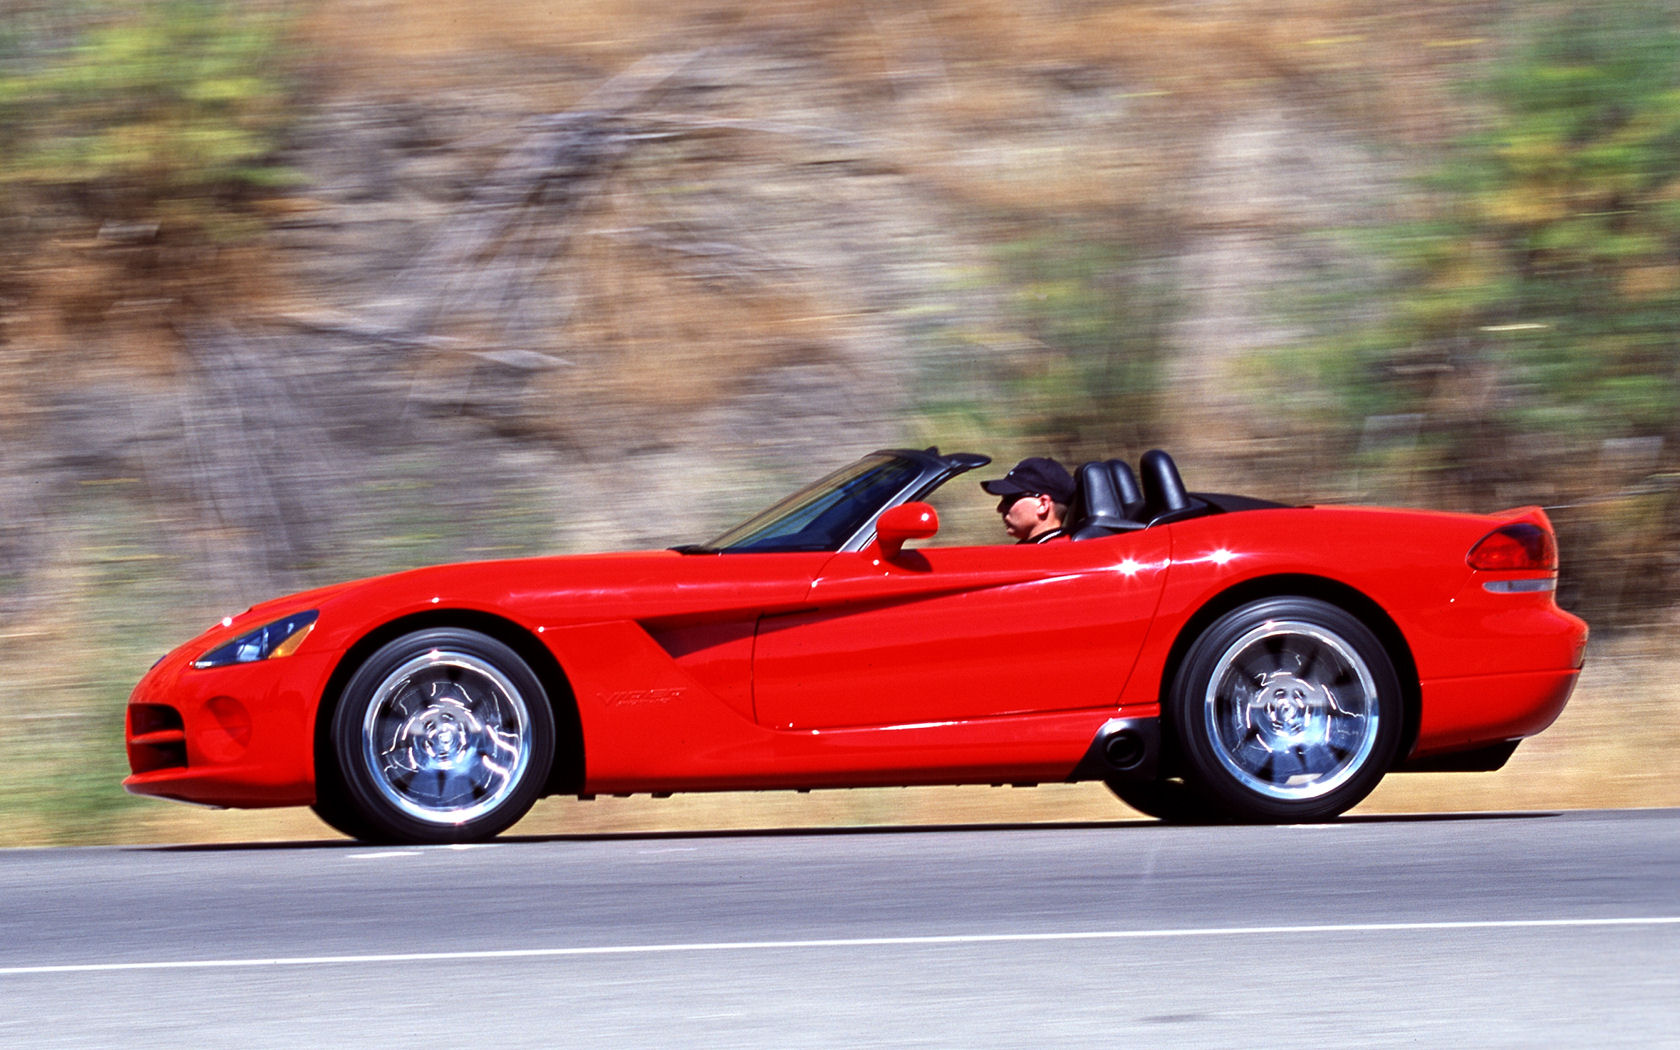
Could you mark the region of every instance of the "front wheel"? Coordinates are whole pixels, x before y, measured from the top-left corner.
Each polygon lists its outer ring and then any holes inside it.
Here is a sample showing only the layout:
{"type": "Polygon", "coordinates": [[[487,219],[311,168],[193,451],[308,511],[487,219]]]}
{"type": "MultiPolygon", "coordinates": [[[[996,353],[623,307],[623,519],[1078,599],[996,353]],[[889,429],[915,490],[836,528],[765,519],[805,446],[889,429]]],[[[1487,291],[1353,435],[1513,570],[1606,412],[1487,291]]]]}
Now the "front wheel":
{"type": "Polygon", "coordinates": [[[521,818],[537,800],[548,777],[555,750],[555,719],[539,679],[509,646],[478,632],[446,628],[420,631],[396,639],[375,652],[349,679],[332,719],[331,736],[342,797],[331,802],[329,823],[362,838],[414,843],[468,842],[490,838],[521,818]]]}
{"type": "Polygon", "coordinates": [[[1231,819],[1265,822],[1313,821],[1334,818],[1367,796],[1392,764],[1401,736],[1401,701],[1398,677],[1383,644],[1363,622],[1341,608],[1316,599],[1293,597],[1261,600],[1237,608],[1218,619],[1192,645],[1173,684],[1168,704],[1190,784],[1218,810],[1231,819]]]}

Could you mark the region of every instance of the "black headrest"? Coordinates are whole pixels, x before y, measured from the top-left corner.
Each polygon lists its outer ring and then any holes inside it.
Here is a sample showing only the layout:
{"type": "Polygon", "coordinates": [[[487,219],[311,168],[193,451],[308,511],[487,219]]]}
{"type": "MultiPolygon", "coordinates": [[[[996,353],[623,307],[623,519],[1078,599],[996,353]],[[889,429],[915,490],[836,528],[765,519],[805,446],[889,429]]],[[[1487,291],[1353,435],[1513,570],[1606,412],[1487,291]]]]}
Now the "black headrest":
{"type": "Polygon", "coordinates": [[[1069,535],[1075,540],[1087,539],[1139,528],[1134,516],[1143,503],[1136,479],[1128,465],[1118,459],[1105,462],[1091,462],[1082,466],[1077,473],[1077,491],[1068,518],[1069,535]]]}
{"type": "Polygon", "coordinates": [[[1128,463],[1118,459],[1110,459],[1105,464],[1112,478],[1121,500],[1124,516],[1135,519],[1143,508],[1145,501],[1136,477],[1128,463]]]}
{"type": "Polygon", "coordinates": [[[1123,498],[1104,462],[1091,462],[1082,466],[1078,473],[1078,492],[1076,498],[1085,517],[1115,518],[1124,516],[1123,498]]]}
{"type": "Polygon", "coordinates": [[[1191,506],[1191,501],[1178,471],[1170,456],[1162,450],[1156,449],[1146,452],[1141,459],[1141,467],[1144,499],[1147,515],[1152,518],[1185,510],[1191,506]]]}

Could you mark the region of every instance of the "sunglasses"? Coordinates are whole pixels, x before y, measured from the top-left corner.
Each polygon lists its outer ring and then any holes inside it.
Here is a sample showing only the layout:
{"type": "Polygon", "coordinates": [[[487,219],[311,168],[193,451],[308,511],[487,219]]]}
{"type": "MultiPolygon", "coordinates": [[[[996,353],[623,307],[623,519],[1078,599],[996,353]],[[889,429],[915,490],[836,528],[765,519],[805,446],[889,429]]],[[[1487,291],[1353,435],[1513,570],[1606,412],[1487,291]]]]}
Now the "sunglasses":
{"type": "Polygon", "coordinates": [[[1017,501],[1027,498],[1039,498],[1044,494],[1031,492],[1023,492],[1006,495],[1001,499],[996,510],[1000,513],[1006,513],[1017,501]]]}

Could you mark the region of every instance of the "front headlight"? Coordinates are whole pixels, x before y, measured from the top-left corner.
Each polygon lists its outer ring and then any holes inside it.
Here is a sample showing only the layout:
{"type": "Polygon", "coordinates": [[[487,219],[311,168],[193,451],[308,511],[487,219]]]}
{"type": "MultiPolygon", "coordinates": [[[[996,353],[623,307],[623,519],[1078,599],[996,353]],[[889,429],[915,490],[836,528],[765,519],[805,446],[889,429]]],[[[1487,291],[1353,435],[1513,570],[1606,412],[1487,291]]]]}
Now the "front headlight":
{"type": "Polygon", "coordinates": [[[249,632],[206,653],[192,663],[193,667],[203,669],[247,663],[291,655],[311,632],[319,614],[313,610],[298,613],[249,632]]]}

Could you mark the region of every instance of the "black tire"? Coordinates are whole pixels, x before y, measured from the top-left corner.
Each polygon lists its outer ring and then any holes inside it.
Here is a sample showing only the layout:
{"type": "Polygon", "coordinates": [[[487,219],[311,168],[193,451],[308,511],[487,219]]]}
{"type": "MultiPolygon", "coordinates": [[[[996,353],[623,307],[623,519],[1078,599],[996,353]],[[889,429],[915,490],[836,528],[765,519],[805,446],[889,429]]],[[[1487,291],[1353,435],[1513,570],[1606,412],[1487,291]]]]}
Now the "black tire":
{"type": "Polygon", "coordinates": [[[351,838],[366,842],[382,841],[379,832],[346,803],[342,792],[335,794],[325,791],[318,785],[318,798],[311,808],[318,818],[335,830],[351,838]]]}
{"type": "Polygon", "coordinates": [[[331,742],[335,764],[315,809],[333,827],[364,840],[412,843],[477,842],[495,836],[525,815],[543,791],[555,755],[555,719],[540,680],[510,647],[484,634],[463,629],[441,628],[415,632],[388,643],[366,660],[350,678],[332,715],[331,742]]]}
{"type": "Polygon", "coordinates": [[[1204,824],[1221,822],[1221,817],[1206,799],[1183,782],[1178,780],[1128,781],[1116,779],[1106,782],[1108,787],[1123,803],[1145,815],[1171,824],[1204,824]]]}
{"type": "Polygon", "coordinates": [[[1174,680],[1167,704],[1188,784],[1221,816],[1248,822],[1309,822],[1335,818],[1366,797],[1392,765],[1401,736],[1403,704],[1393,661],[1375,634],[1358,618],[1331,603],[1305,597],[1281,597],[1252,602],[1221,616],[1195,640],[1174,680]]]}

